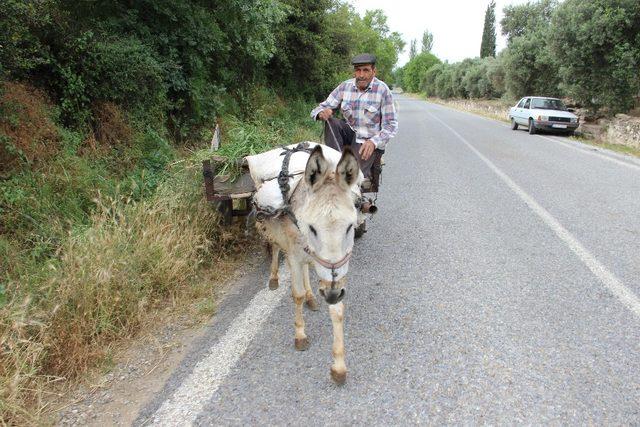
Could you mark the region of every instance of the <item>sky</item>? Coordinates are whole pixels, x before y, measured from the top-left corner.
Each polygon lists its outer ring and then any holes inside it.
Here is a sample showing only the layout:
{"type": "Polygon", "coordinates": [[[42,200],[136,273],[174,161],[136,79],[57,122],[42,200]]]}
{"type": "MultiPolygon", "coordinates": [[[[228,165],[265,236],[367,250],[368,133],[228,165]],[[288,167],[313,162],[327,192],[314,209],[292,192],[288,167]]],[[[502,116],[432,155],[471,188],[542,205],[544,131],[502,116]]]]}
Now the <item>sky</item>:
{"type": "MultiPolygon", "coordinates": [[[[432,51],[439,59],[454,63],[465,59],[479,56],[485,13],[489,0],[347,0],[362,17],[366,10],[377,9],[382,9],[387,17],[390,31],[395,31],[401,34],[406,44],[404,51],[399,57],[398,66],[404,65],[409,59],[409,48],[411,39],[417,39],[417,51],[420,52],[423,32],[427,29],[434,35],[434,41],[432,51]]],[[[499,22],[503,16],[502,9],[508,5],[524,4],[529,0],[496,0],[496,53],[506,47],[506,39],[502,36],[499,22]]]]}

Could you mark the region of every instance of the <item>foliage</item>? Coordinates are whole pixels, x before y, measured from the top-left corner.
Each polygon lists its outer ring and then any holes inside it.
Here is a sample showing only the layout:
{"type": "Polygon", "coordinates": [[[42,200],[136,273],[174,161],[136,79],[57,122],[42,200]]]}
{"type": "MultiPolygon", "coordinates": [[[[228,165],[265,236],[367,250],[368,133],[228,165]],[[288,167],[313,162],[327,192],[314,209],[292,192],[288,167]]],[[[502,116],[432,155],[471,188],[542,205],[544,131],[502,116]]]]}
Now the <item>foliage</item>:
{"type": "Polygon", "coordinates": [[[502,35],[507,36],[508,44],[515,38],[545,27],[550,23],[552,15],[558,4],[558,0],[539,0],[534,2],[530,1],[522,5],[507,5],[503,10],[504,16],[500,22],[502,35]]]}
{"type": "Polygon", "coordinates": [[[504,54],[505,88],[511,98],[517,98],[528,95],[545,96],[552,96],[557,97],[562,95],[558,70],[558,64],[551,55],[546,45],[539,41],[548,39],[548,28],[542,28],[533,32],[514,38],[504,54]]]}
{"type": "MultiPolygon", "coordinates": [[[[286,93],[317,98],[327,94],[332,88],[333,78],[348,66],[345,60],[351,53],[351,35],[347,34],[343,37],[327,34],[328,11],[332,4],[332,0],[324,0],[312,2],[307,2],[300,0],[286,0],[288,14],[280,29],[276,34],[275,52],[268,65],[267,69],[271,81],[284,88],[286,93]],[[332,51],[331,43],[333,38],[337,41],[336,52],[341,53],[342,57],[332,51]]],[[[344,20],[345,27],[349,29],[349,21],[353,18],[347,14],[341,16],[344,20]]]]}
{"type": "Polygon", "coordinates": [[[436,95],[441,98],[446,99],[454,97],[456,92],[454,88],[453,80],[453,76],[454,66],[447,64],[443,64],[444,66],[441,72],[435,76],[435,85],[436,95]]]}
{"type": "Polygon", "coordinates": [[[490,81],[488,77],[488,61],[495,60],[491,57],[480,59],[476,59],[471,63],[462,80],[462,83],[469,98],[491,98],[493,95],[493,89],[490,81]]]}
{"type": "Polygon", "coordinates": [[[495,6],[496,8],[495,0],[491,0],[485,12],[484,25],[482,39],[480,53],[480,57],[484,58],[490,56],[495,58],[496,50],[496,41],[495,18],[495,6]]]}
{"type": "Polygon", "coordinates": [[[586,1],[567,0],[559,6],[552,20],[551,30],[554,36],[550,41],[551,55],[559,65],[562,86],[568,94],[584,105],[595,110],[606,108],[612,113],[626,111],[634,106],[634,98],[640,91],[640,6],[636,0],[594,0],[586,1]]]}
{"type": "Polygon", "coordinates": [[[422,40],[422,44],[421,53],[430,53],[433,47],[434,38],[432,33],[427,30],[425,30],[423,34],[422,40]]]}
{"type": "Polygon", "coordinates": [[[424,77],[421,88],[424,93],[428,96],[433,97],[438,95],[436,85],[436,81],[438,77],[444,70],[449,64],[440,63],[434,65],[427,70],[424,77]]]}
{"type": "Polygon", "coordinates": [[[4,78],[13,73],[26,74],[49,62],[46,43],[41,38],[43,31],[51,24],[52,15],[55,10],[55,0],[36,0],[27,2],[22,0],[3,0],[0,9],[0,78],[4,78]]]}
{"type": "Polygon", "coordinates": [[[399,53],[404,49],[404,41],[399,33],[390,31],[387,23],[387,19],[382,10],[378,10],[367,11],[362,19],[354,21],[354,31],[357,33],[356,42],[358,52],[368,52],[376,55],[377,59],[376,65],[377,77],[384,81],[390,81],[392,76],[392,70],[397,61],[399,53]]]}
{"type": "Polygon", "coordinates": [[[406,90],[412,92],[418,92],[422,86],[422,82],[428,70],[436,64],[440,63],[440,60],[434,55],[430,53],[419,53],[403,67],[403,82],[402,87],[406,90]]]}

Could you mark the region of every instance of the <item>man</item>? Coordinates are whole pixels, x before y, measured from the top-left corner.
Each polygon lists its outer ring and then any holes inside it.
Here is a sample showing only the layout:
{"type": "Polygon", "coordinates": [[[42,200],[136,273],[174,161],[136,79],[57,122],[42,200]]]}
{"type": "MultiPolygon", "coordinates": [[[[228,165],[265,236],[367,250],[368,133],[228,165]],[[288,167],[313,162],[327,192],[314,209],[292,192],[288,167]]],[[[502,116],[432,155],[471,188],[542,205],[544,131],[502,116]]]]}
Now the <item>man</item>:
{"type": "Polygon", "coordinates": [[[325,144],[340,151],[346,145],[350,145],[357,157],[365,178],[371,178],[371,169],[376,157],[374,151],[383,152],[387,143],[397,132],[397,117],[391,92],[387,85],[376,77],[376,56],[369,54],[361,54],[353,58],[354,78],[345,81],[332,91],[328,98],[312,111],[311,115],[314,119],[325,121],[325,144]],[[343,120],[339,120],[333,117],[333,110],[338,108],[342,111],[343,120]]]}

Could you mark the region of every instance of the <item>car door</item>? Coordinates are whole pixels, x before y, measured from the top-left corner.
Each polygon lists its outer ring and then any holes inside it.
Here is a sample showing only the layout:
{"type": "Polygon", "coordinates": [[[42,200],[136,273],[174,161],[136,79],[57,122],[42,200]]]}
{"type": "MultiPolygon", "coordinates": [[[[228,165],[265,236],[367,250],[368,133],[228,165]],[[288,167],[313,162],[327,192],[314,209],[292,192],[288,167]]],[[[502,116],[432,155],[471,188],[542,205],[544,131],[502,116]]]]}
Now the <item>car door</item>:
{"type": "Polygon", "coordinates": [[[518,124],[522,124],[523,109],[524,103],[525,105],[526,98],[522,98],[518,103],[514,109],[513,114],[512,114],[514,119],[518,124]]]}
{"type": "Polygon", "coordinates": [[[529,117],[530,113],[531,98],[524,98],[524,101],[519,113],[519,121],[518,123],[522,125],[528,126],[529,117]]]}

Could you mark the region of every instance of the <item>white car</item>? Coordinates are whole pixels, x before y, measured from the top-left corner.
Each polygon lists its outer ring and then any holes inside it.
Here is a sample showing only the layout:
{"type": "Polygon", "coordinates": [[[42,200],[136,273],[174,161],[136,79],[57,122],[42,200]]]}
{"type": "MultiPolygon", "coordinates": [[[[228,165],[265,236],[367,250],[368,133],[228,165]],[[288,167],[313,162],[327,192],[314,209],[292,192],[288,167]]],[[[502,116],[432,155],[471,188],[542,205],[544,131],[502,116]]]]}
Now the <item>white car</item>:
{"type": "Polygon", "coordinates": [[[516,130],[519,125],[528,127],[529,133],[534,134],[539,130],[567,133],[572,134],[579,125],[579,118],[565,106],[561,100],[556,98],[527,96],[521,99],[515,106],[510,108],[508,116],[511,123],[511,129],[516,130]]]}

